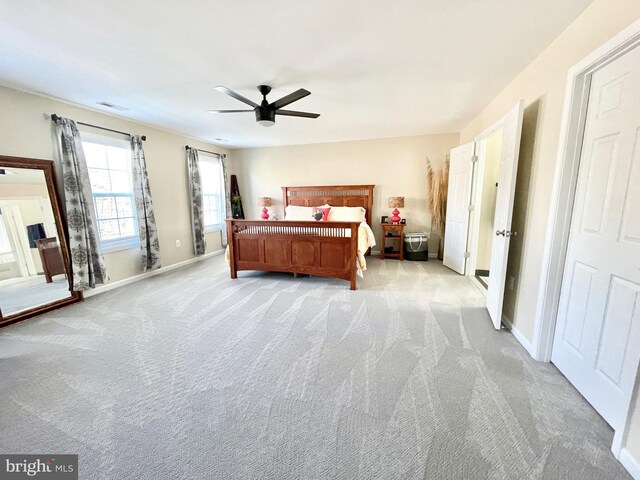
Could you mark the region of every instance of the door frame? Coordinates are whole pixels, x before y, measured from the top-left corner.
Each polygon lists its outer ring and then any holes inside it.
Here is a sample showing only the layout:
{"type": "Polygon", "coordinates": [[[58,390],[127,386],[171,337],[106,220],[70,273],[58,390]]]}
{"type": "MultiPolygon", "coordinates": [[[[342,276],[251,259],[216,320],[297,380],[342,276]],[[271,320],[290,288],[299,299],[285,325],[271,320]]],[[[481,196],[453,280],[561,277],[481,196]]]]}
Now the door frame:
{"type": "MultiPolygon", "coordinates": [[[[475,273],[477,264],[477,251],[479,240],[479,219],[482,206],[482,194],[483,180],[486,158],[486,140],[497,131],[505,126],[506,115],[510,112],[507,112],[497,121],[474,138],[474,140],[469,142],[474,144],[474,156],[477,158],[472,167],[471,190],[469,202],[474,207],[469,216],[469,226],[467,236],[467,249],[469,256],[465,261],[464,276],[475,277],[475,273]]],[[[524,104],[524,99],[518,101],[524,104]]]]}
{"type": "Polygon", "coordinates": [[[22,277],[29,277],[37,275],[37,271],[29,245],[25,227],[20,208],[18,204],[8,203],[3,207],[8,220],[7,224],[10,236],[10,241],[15,249],[16,260],[22,277]]]}
{"type": "MultiPolygon", "coordinates": [[[[553,188],[543,256],[538,299],[536,309],[533,344],[533,356],[536,360],[550,362],[557,318],[565,261],[569,239],[569,233],[581,154],[582,143],[592,74],[636,47],[640,48],[640,20],[637,20],[575,65],[568,72],[553,188]]],[[[634,395],[630,394],[625,415],[626,419],[623,427],[615,431],[612,448],[614,455],[619,458],[628,427],[630,406],[634,395]]]]}

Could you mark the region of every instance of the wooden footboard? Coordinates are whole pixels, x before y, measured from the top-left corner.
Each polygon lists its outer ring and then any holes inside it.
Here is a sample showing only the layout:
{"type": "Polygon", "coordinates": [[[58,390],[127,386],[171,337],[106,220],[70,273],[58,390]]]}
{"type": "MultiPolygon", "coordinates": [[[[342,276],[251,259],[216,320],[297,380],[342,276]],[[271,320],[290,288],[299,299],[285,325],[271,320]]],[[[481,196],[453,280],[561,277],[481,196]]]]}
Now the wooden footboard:
{"type": "Polygon", "coordinates": [[[227,228],[231,278],[237,278],[237,272],[243,270],[255,270],[299,273],[349,280],[351,290],[356,290],[356,269],[358,237],[358,222],[275,221],[260,221],[227,219],[227,228]]]}

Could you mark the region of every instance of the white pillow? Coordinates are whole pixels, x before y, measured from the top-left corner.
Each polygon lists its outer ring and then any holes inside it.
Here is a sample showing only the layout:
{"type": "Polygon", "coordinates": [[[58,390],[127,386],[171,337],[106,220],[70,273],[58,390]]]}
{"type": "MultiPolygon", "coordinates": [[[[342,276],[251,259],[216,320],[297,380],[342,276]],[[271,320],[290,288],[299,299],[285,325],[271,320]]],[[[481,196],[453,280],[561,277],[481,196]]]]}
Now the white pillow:
{"type": "Polygon", "coordinates": [[[336,206],[332,206],[328,216],[328,221],[362,222],[366,221],[366,209],[362,207],[352,207],[336,206]]]}
{"type": "Polygon", "coordinates": [[[285,220],[294,221],[313,221],[314,219],[312,215],[314,208],[312,207],[289,205],[285,208],[285,220]]]}

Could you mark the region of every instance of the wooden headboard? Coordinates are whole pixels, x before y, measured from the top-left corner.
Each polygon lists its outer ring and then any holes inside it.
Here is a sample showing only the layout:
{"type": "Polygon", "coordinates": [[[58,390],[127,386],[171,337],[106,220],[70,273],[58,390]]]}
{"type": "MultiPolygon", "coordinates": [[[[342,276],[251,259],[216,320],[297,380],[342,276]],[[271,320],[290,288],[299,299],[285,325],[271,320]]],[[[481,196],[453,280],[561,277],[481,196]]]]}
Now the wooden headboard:
{"type": "Polygon", "coordinates": [[[283,206],[293,205],[300,206],[316,206],[327,204],[334,206],[344,206],[355,207],[360,206],[366,208],[366,221],[371,226],[373,202],[373,190],[376,185],[339,185],[337,186],[306,186],[282,187],[283,193],[283,206]]]}

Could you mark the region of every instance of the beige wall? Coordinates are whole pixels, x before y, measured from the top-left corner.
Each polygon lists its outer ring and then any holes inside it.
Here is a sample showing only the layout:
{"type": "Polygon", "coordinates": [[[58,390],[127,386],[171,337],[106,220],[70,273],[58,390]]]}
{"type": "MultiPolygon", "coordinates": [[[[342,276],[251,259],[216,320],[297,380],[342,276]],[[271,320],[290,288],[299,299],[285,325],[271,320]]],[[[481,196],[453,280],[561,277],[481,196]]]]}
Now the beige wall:
{"type": "MultiPolygon", "coordinates": [[[[555,170],[566,79],[569,69],[613,36],[640,18],[640,2],[636,0],[597,0],[555,40],[502,92],[471,122],[461,132],[461,143],[470,141],[508,112],[519,99],[524,99],[526,104],[513,225],[519,235],[512,239],[508,271],[516,280],[515,291],[505,291],[505,313],[526,339],[532,341],[540,275],[555,170]]],[[[627,447],[634,457],[640,460],[640,400],[638,400],[631,420],[627,447]]],[[[636,381],[636,390],[640,382],[636,381]]]]}
{"type": "MultiPolygon", "coordinates": [[[[272,196],[275,205],[269,210],[282,218],[282,186],[361,184],[375,184],[372,224],[379,245],[373,250],[380,250],[380,217],[391,213],[387,205],[389,196],[405,196],[405,208],[400,209],[400,216],[407,219],[407,232],[431,231],[431,217],[427,207],[426,158],[430,158],[436,168],[442,167],[451,148],[459,143],[459,134],[443,134],[294,146],[234,150],[234,159],[246,217],[259,219],[258,196],[272,196]]],[[[430,253],[437,253],[437,237],[432,237],[429,247],[430,253]]]]}
{"type": "Polygon", "coordinates": [[[501,93],[470,123],[461,132],[461,143],[468,142],[498,120],[512,108],[519,99],[523,98],[530,114],[525,120],[522,143],[531,153],[530,182],[528,198],[517,198],[515,210],[521,209],[526,202],[526,211],[522,234],[512,239],[512,244],[520,244],[521,256],[517,265],[512,266],[512,273],[517,274],[514,309],[512,322],[528,340],[532,340],[542,254],[546,231],[551,193],[556,161],[560,126],[567,73],[571,67],[607,40],[640,17],[640,3],[636,0],[597,0],[555,40],[501,93]]]}
{"type": "Polygon", "coordinates": [[[502,148],[503,130],[499,129],[486,139],[482,188],[481,207],[479,223],[479,230],[478,245],[476,265],[476,270],[490,270],[492,242],[495,235],[493,231],[497,190],[496,183],[498,181],[500,168],[500,159],[502,148]]]}
{"type": "MultiPolygon", "coordinates": [[[[144,146],[159,235],[163,267],[193,258],[192,237],[190,223],[184,148],[186,144],[205,149],[227,154],[230,168],[234,169],[229,149],[199,141],[187,137],[48,98],[21,92],[0,86],[0,155],[6,155],[53,160],[56,147],[52,133],[52,123],[46,115],[53,113],[76,120],[118,130],[148,136],[144,146]],[[182,247],[176,249],[175,240],[181,240],[182,247]]],[[[105,257],[111,281],[116,281],[142,273],[138,248],[106,253],[105,257]]],[[[208,251],[220,249],[220,234],[216,232],[207,235],[208,251]]]]}
{"type": "Polygon", "coordinates": [[[43,184],[25,183],[6,183],[0,184],[0,199],[5,199],[11,197],[37,197],[48,198],[48,192],[43,179],[43,184]]]}

